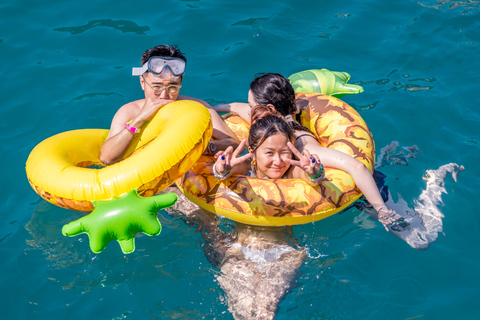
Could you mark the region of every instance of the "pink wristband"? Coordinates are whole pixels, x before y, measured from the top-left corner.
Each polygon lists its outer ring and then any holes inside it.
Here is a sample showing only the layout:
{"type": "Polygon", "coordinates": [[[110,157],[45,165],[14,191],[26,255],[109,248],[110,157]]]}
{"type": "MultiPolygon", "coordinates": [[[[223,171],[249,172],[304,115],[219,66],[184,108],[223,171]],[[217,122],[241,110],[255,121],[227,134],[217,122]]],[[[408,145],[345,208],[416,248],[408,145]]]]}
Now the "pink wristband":
{"type": "Polygon", "coordinates": [[[133,127],[128,124],[127,125],[126,123],[124,128],[131,132],[132,134],[136,134],[140,132],[140,129],[138,128],[133,127]]]}

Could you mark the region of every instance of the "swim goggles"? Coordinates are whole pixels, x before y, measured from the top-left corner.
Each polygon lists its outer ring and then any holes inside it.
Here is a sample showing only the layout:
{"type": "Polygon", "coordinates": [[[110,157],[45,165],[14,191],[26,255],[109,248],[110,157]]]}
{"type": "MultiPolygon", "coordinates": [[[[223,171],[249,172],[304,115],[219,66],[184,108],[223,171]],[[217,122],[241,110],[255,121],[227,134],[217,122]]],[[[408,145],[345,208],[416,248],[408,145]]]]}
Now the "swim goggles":
{"type": "Polygon", "coordinates": [[[140,68],[132,68],[132,76],[138,76],[143,75],[147,70],[153,74],[158,75],[162,73],[167,66],[174,76],[179,76],[185,73],[186,62],[180,58],[172,57],[167,57],[153,56],[140,68]]]}

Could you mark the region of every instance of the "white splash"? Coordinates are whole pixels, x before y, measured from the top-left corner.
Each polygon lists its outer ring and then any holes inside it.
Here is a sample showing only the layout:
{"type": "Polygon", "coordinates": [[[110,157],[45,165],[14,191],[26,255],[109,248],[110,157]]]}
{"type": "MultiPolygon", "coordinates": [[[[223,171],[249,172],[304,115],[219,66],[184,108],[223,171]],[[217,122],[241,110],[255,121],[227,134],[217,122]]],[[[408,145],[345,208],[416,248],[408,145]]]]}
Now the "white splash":
{"type": "Polygon", "coordinates": [[[427,249],[431,243],[437,240],[439,232],[443,232],[443,220],[444,216],[439,207],[444,205],[441,197],[443,193],[447,194],[445,187],[445,179],[450,172],[454,181],[457,182],[458,173],[464,170],[464,167],[454,163],[450,163],[442,166],[436,170],[427,170],[424,176],[426,183],[426,188],[417,199],[413,199],[414,205],[414,210],[410,209],[404,199],[398,194],[399,200],[395,203],[389,194],[389,199],[386,203],[388,207],[394,210],[401,215],[409,222],[410,226],[402,231],[397,231],[391,230],[391,232],[408,243],[412,247],[421,250],[427,249]]]}
{"type": "Polygon", "coordinates": [[[283,254],[295,251],[295,249],[290,246],[284,245],[278,245],[268,249],[258,249],[241,246],[238,242],[233,245],[236,249],[240,249],[243,253],[245,258],[257,263],[262,264],[260,263],[271,262],[278,260],[283,254]]]}

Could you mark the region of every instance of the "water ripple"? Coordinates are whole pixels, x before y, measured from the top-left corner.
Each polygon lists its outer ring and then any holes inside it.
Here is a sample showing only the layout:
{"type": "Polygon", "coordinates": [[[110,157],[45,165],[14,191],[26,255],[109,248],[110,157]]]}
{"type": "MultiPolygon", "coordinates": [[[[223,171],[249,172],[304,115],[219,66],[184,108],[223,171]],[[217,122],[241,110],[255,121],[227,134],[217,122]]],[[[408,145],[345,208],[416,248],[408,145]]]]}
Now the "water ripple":
{"type": "Polygon", "coordinates": [[[100,20],[90,20],[87,24],[79,26],[73,27],[66,27],[56,28],[52,31],[64,32],[68,32],[72,35],[80,34],[85,32],[93,28],[98,27],[109,27],[122,32],[123,33],[134,33],[140,35],[145,35],[147,31],[151,28],[147,26],[140,26],[133,21],[125,20],[102,19],[100,20]]]}

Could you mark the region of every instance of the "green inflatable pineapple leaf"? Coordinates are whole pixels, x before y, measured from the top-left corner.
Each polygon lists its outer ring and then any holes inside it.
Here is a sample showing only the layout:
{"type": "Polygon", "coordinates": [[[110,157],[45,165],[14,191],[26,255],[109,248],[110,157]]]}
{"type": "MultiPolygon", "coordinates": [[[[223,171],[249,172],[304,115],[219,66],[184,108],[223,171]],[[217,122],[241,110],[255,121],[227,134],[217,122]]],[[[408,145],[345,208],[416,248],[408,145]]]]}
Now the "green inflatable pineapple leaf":
{"type": "Polygon", "coordinates": [[[363,88],[359,85],[349,84],[350,76],[347,72],[340,72],[330,71],[326,69],[312,69],[293,74],[288,78],[296,93],[306,92],[327,94],[339,98],[348,95],[357,94],[363,92],[363,88]]]}

